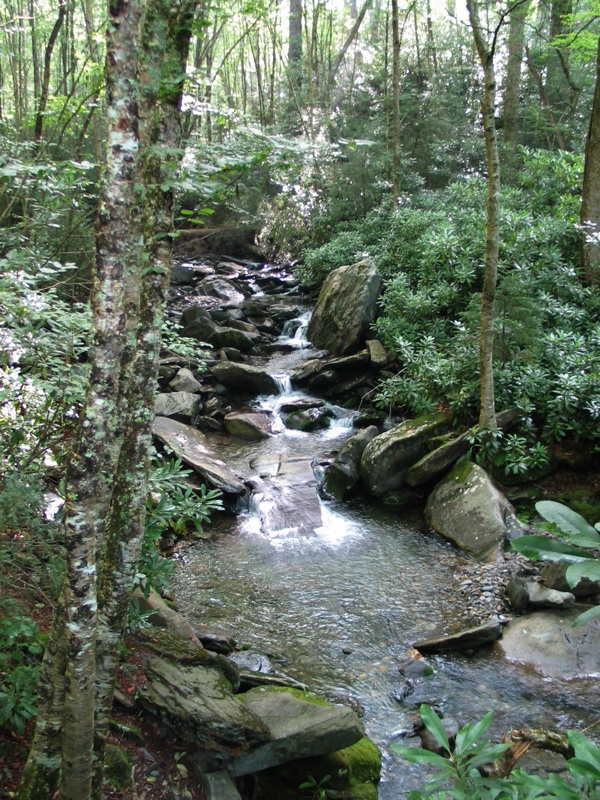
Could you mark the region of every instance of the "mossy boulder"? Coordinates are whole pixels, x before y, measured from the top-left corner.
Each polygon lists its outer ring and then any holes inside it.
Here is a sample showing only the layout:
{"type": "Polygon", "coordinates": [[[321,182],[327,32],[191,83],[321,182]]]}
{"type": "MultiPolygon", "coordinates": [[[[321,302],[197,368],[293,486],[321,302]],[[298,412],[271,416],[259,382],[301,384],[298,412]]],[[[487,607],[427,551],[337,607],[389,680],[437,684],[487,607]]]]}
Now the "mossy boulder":
{"type": "Polygon", "coordinates": [[[479,466],[466,459],[457,464],[454,468],[435,488],[428,499],[425,511],[425,519],[434,530],[455,544],[459,548],[483,561],[490,562],[495,560],[505,539],[513,538],[525,532],[510,503],[494,485],[487,473],[479,466]]]}
{"type": "Polygon", "coordinates": [[[377,304],[382,284],[382,278],[375,266],[370,261],[362,261],[352,265],[340,267],[329,274],[325,280],[307,330],[307,337],[315,347],[328,350],[335,355],[343,355],[355,352],[364,346],[369,329],[377,314],[377,304]]]}
{"type": "Polygon", "coordinates": [[[361,457],[360,472],[363,483],[371,495],[381,497],[400,488],[405,485],[407,470],[429,452],[429,444],[432,439],[448,431],[451,425],[449,416],[440,412],[405,421],[373,439],[366,447],[361,457]]]}
{"type": "Polygon", "coordinates": [[[308,791],[298,788],[310,779],[323,788],[330,790],[346,800],[377,800],[378,794],[377,787],[380,778],[381,764],[381,756],[378,749],[369,738],[363,737],[353,745],[321,757],[300,759],[282,766],[263,771],[255,776],[262,796],[276,798],[280,800],[306,800],[308,791]]]}

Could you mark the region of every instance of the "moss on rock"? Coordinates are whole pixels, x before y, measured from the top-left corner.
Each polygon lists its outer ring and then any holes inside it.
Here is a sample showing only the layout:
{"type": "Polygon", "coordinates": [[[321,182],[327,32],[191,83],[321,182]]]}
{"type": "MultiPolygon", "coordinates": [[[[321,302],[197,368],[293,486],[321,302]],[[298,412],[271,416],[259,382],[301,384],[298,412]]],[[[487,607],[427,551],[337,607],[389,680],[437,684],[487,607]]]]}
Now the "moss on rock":
{"type": "Polygon", "coordinates": [[[115,789],[125,789],[132,787],[132,763],[130,755],[124,748],[114,745],[108,744],[105,751],[104,770],[105,777],[109,784],[115,789]]]}

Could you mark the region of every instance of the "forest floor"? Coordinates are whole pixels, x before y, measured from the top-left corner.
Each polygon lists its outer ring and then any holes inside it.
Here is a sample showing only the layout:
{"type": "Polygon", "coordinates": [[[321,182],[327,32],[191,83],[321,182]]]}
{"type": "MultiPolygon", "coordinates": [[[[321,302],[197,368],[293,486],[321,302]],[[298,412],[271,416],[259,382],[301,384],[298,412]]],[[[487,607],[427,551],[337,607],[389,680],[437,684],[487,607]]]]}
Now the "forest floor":
{"type": "MultiPolygon", "coordinates": [[[[127,759],[123,760],[121,769],[115,768],[114,772],[121,773],[117,788],[105,781],[104,800],[204,800],[204,794],[194,778],[185,743],[166,733],[163,725],[140,710],[135,703],[136,693],[143,680],[144,649],[132,635],[125,643],[123,663],[119,671],[117,688],[119,700],[115,702],[113,717],[114,725],[109,737],[109,744],[126,751],[127,759]]],[[[28,752],[35,723],[31,719],[22,733],[0,727],[0,800],[13,799],[28,752]]],[[[590,498],[600,505],[600,472],[577,472],[560,469],[537,484],[538,496],[550,499],[563,498],[570,495],[590,498]]],[[[24,590],[13,589],[15,599],[35,620],[43,631],[48,631],[52,620],[52,608],[39,602],[24,590]]]]}

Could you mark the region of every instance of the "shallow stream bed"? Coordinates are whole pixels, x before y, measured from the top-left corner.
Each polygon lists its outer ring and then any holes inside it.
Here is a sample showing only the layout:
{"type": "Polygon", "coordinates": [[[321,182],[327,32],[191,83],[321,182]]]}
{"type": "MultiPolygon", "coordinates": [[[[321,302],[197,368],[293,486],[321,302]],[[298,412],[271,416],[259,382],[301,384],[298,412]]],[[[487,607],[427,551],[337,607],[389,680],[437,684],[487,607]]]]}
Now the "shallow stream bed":
{"type": "MultiPolygon", "coordinates": [[[[249,508],[238,516],[221,517],[214,526],[214,538],[187,549],[182,557],[173,586],[182,610],[193,622],[219,625],[252,649],[272,656],[277,668],[331,699],[345,698],[363,709],[367,732],[384,753],[384,769],[379,794],[381,800],[396,800],[423,783],[423,772],[390,753],[388,747],[410,729],[421,702],[433,704],[463,723],[476,720],[489,710],[494,710],[493,738],[514,727],[584,728],[598,717],[598,686],[593,680],[565,681],[544,679],[521,665],[507,663],[493,647],[470,655],[433,656],[434,675],[420,682],[402,704],[393,698],[394,690],[403,683],[397,667],[412,642],[427,636],[455,631],[469,622],[468,596],[458,594],[453,576],[467,561],[436,535],[423,529],[421,521],[370,503],[321,503],[312,467],[337,448],[351,430],[348,412],[338,409],[339,418],[328,431],[309,434],[282,429],[279,434],[256,444],[217,435],[213,441],[226,463],[241,476],[252,479],[256,489],[249,508]]],[[[286,386],[285,376],[310,354],[299,350],[270,360],[268,369],[286,386]]],[[[284,397],[259,398],[258,405],[276,410],[284,397]]]]}

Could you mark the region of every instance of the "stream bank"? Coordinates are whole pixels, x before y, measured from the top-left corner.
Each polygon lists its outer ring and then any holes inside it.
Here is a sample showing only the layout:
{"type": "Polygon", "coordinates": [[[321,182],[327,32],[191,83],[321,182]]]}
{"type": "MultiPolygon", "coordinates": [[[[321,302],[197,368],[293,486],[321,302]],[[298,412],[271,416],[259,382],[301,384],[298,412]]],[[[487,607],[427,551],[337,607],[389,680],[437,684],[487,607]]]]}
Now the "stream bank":
{"type": "MultiPolygon", "coordinates": [[[[179,288],[174,310],[183,311],[201,334],[211,336],[225,358],[271,375],[275,384],[258,397],[256,385],[248,392],[250,371],[244,372],[237,388],[210,385],[200,376],[203,407],[196,420],[222,461],[251,491],[236,515],[216,520],[212,539],[187,550],[181,557],[174,587],[181,608],[193,625],[212,624],[227,629],[248,649],[271,656],[282,670],[333,700],[341,700],[362,709],[368,733],[385,754],[384,771],[378,797],[389,800],[422,783],[421,772],[388,755],[388,742],[411,733],[419,703],[426,702],[465,723],[494,710],[494,736],[514,727],[579,727],[590,724],[599,701],[594,677],[575,677],[568,681],[544,678],[530,668],[506,660],[498,648],[432,657],[433,676],[408,686],[398,669],[413,641],[508,614],[503,589],[511,574],[522,566],[515,555],[487,565],[466,557],[433,533],[424,530],[418,512],[386,508],[359,496],[349,502],[322,501],[316,493],[322,469],[351,433],[355,413],[334,402],[348,403],[348,391],[358,398],[367,396],[376,378],[367,373],[341,381],[339,374],[311,389],[328,395],[328,427],[319,427],[324,415],[314,414],[312,432],[285,425],[285,409],[322,409],[322,400],[307,406],[306,393],[292,389],[289,379],[306,361],[324,356],[311,350],[301,336],[307,309],[287,276],[274,268],[231,264],[223,266],[191,265],[186,270],[199,273],[204,286],[198,294],[197,274],[187,289],[179,288]],[[238,413],[269,419],[269,429],[251,439],[226,432],[227,419],[238,413]],[[191,304],[210,309],[211,323],[203,313],[185,311],[191,304]],[[226,283],[213,280],[214,271],[227,276],[226,283]]],[[[175,377],[163,369],[164,386],[175,377]]]]}

